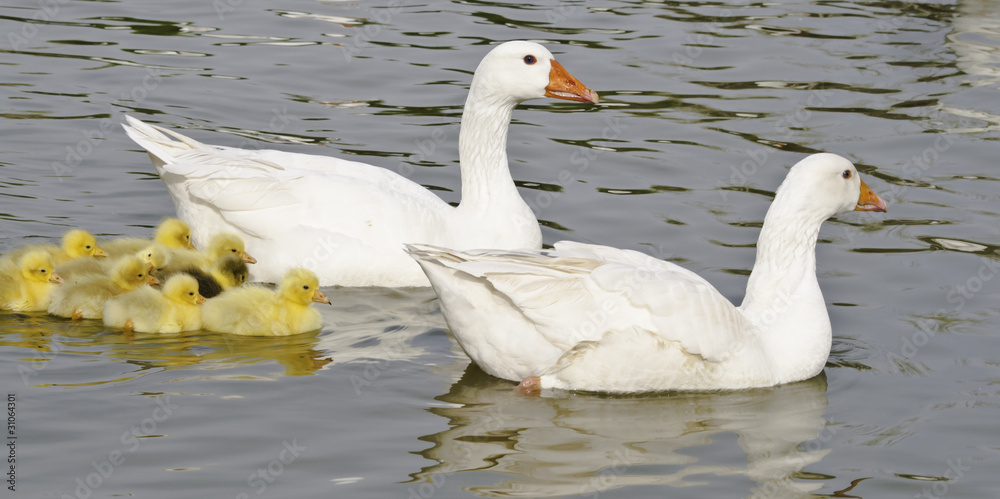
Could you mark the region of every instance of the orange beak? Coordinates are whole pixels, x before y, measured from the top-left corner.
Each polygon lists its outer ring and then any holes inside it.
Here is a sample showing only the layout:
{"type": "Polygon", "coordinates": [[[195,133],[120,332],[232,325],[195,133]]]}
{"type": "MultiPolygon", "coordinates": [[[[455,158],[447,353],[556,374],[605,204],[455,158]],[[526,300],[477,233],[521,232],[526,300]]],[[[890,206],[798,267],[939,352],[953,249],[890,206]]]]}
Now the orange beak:
{"type": "Polygon", "coordinates": [[[317,289],[314,293],[312,299],[313,302],[321,303],[332,304],[330,300],[326,297],[324,293],[323,293],[317,289]]]}
{"type": "Polygon", "coordinates": [[[52,273],[49,278],[47,282],[54,283],[63,283],[63,279],[58,275],[54,273],[52,273]]]}
{"type": "Polygon", "coordinates": [[[147,274],[146,280],[145,282],[149,285],[156,285],[160,284],[160,281],[153,276],[149,274],[147,274]]]}
{"type": "Polygon", "coordinates": [[[197,296],[196,300],[196,304],[203,304],[206,300],[206,298],[199,293],[197,296]]]}
{"type": "Polygon", "coordinates": [[[862,180],[860,184],[860,197],[854,211],[868,211],[887,212],[887,204],[874,193],[862,180]]]}
{"type": "Polygon", "coordinates": [[[95,247],[95,249],[93,255],[95,257],[107,257],[108,255],[105,251],[99,248],[95,247]]]}
{"type": "Polygon", "coordinates": [[[560,99],[584,102],[589,102],[595,104],[599,102],[598,94],[584,85],[573,76],[559,63],[554,58],[551,62],[551,67],[549,77],[549,84],[545,89],[545,96],[560,99]]]}
{"type": "Polygon", "coordinates": [[[244,251],[241,255],[241,257],[242,261],[249,264],[253,264],[257,263],[257,260],[253,257],[244,251]]]}
{"type": "Polygon", "coordinates": [[[193,242],[189,241],[187,247],[187,248],[192,250],[196,250],[196,248],[193,242]]]}

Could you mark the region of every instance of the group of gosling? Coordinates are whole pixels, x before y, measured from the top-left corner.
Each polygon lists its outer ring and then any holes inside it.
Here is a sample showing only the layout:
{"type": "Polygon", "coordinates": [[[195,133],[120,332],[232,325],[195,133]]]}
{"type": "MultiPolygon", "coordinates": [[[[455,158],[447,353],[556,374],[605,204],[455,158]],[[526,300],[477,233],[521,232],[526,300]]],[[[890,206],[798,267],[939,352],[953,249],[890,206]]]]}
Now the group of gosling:
{"type": "Polygon", "coordinates": [[[313,272],[302,268],[291,269],[284,276],[276,291],[260,285],[244,284],[249,274],[247,264],[257,263],[246,251],[242,237],[229,232],[214,235],[205,251],[197,251],[192,244],[188,224],[176,218],[167,218],[158,226],[153,239],[123,238],[98,241],[91,233],[78,229],[66,232],[60,245],[29,245],[0,256],[0,310],[21,311],[46,311],[50,314],[73,319],[100,319],[109,327],[121,328],[127,332],[171,333],[200,329],[241,335],[284,336],[320,329],[321,314],[310,306],[314,302],[331,303],[320,290],[318,278],[313,272]]]}

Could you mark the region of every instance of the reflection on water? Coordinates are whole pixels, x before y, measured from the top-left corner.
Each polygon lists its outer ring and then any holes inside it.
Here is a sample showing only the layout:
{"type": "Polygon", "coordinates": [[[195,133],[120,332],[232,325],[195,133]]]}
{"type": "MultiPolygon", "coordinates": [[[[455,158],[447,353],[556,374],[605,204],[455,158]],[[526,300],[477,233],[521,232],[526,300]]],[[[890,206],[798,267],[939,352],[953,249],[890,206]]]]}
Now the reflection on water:
{"type": "Polygon", "coordinates": [[[109,330],[97,321],[81,321],[77,323],[56,320],[43,314],[0,314],[0,347],[19,347],[34,353],[21,358],[23,364],[18,367],[18,372],[28,386],[87,386],[126,381],[154,372],[180,367],[199,366],[207,371],[257,363],[276,363],[284,367],[284,376],[300,376],[312,374],[332,360],[318,348],[317,332],[279,338],[259,338],[201,332],[188,332],[177,334],[150,334],[140,333],[127,337],[119,331],[109,330]],[[70,380],[47,382],[52,377],[43,375],[46,368],[57,356],[81,356],[83,363],[95,357],[107,358],[133,367],[129,373],[109,379],[70,380]]]}
{"type": "Polygon", "coordinates": [[[48,416],[23,453],[46,468],[25,466],[22,485],[38,487],[64,476],[52,497],[71,491],[122,430],[150,416],[147,394],[171,393],[185,407],[165,438],[137,454],[92,496],[202,497],[207,489],[233,496],[246,488],[246,476],[276,456],[262,435],[308,440],[309,452],[267,488],[276,497],[351,497],[407,496],[433,486],[434,497],[597,494],[619,497],[789,497],[846,492],[852,480],[875,477],[848,494],[869,497],[990,497],[996,449],[982,443],[995,429],[1000,371],[996,306],[999,202],[995,162],[1000,116],[1000,3],[992,0],[890,1],[780,1],[433,2],[245,1],[105,2],[59,1],[7,3],[0,17],[7,108],[0,110],[0,252],[28,242],[52,242],[76,225],[99,234],[145,236],[174,207],[147,159],[117,126],[124,111],[211,143],[348,157],[406,172],[449,202],[458,196],[457,127],[472,71],[492,44],[511,39],[542,40],[580,80],[602,93],[600,107],[534,100],[516,111],[508,141],[512,176],[541,221],[545,243],[569,239],[629,248],[664,257],[697,271],[736,301],[743,295],[761,219],[786,168],[808,152],[829,151],[850,156],[890,203],[890,218],[838,217],[822,229],[817,265],[835,333],[827,390],[822,379],[774,389],[724,394],[670,394],[639,398],[609,398],[576,394],[529,400],[473,369],[449,390],[469,360],[449,337],[432,291],[331,289],[322,332],[287,338],[245,338],[205,333],[125,336],[90,321],[75,324],[41,315],[0,313],[0,358],[25,410],[48,416]],[[942,476],[952,458],[975,466],[958,481],[942,476]]]}
{"type": "Polygon", "coordinates": [[[513,390],[513,384],[490,377],[472,365],[463,377],[436,400],[448,405],[427,410],[448,420],[450,428],[420,439],[434,444],[419,454],[436,463],[410,475],[415,483],[433,483],[455,472],[488,471],[500,474],[495,484],[472,487],[472,491],[483,496],[547,497],[596,494],[632,485],[669,485],[676,488],[706,483],[712,476],[744,475],[756,483],[748,496],[764,498],[803,497],[824,485],[803,470],[829,453],[822,443],[830,440],[835,430],[826,428],[827,386],[825,375],[797,383],[773,388],[721,393],[672,393],[638,397],[612,397],[565,393],[549,398],[524,397],[513,390]],[[746,464],[707,464],[696,456],[707,447],[730,446],[737,443],[746,457],[746,464]],[[735,442],[726,435],[736,435],[735,442]]]}
{"type": "Polygon", "coordinates": [[[943,106],[944,111],[969,119],[982,120],[990,125],[971,128],[963,126],[962,132],[982,132],[1000,129],[1000,108],[992,104],[996,97],[995,93],[1000,86],[1000,3],[990,0],[964,0],[958,4],[958,12],[952,21],[953,31],[947,36],[947,44],[954,52],[957,57],[956,66],[965,73],[974,77],[967,83],[972,87],[975,100],[961,105],[943,106]]]}

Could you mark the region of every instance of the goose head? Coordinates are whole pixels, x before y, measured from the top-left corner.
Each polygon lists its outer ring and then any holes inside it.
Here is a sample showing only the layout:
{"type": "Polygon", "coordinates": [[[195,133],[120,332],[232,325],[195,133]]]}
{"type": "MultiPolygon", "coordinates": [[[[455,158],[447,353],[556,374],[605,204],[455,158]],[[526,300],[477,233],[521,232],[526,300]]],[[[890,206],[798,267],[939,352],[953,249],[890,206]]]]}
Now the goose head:
{"type": "Polygon", "coordinates": [[[66,253],[70,258],[91,257],[106,257],[108,254],[97,246],[96,238],[90,233],[84,230],[78,229],[74,229],[67,232],[64,236],[62,242],[62,247],[66,253]]]}
{"type": "Polygon", "coordinates": [[[166,298],[175,302],[191,305],[198,305],[203,303],[207,300],[199,293],[199,286],[197,280],[191,276],[186,274],[178,274],[169,278],[164,285],[162,293],[166,298]]]}
{"type": "Polygon", "coordinates": [[[887,205],[861,179],[854,165],[848,160],[835,154],[827,153],[820,153],[808,156],[793,166],[777,192],[773,207],[778,208],[783,212],[814,213],[821,222],[833,216],[850,211],[886,211],[887,205]]]}
{"type": "Polygon", "coordinates": [[[330,300],[319,290],[319,281],[317,276],[313,272],[303,268],[294,268],[287,271],[282,281],[280,287],[280,295],[285,299],[297,304],[304,305],[308,305],[312,302],[331,304],[330,300]]]}
{"type": "Polygon", "coordinates": [[[539,44],[527,41],[512,41],[501,44],[490,51],[477,68],[472,85],[472,90],[483,95],[487,94],[511,100],[514,104],[527,100],[546,97],[585,102],[597,103],[599,99],[597,93],[585,86],[560,65],[546,48],[539,44]]]}
{"type": "Polygon", "coordinates": [[[22,277],[26,280],[42,283],[59,283],[63,282],[62,278],[54,272],[54,264],[50,255],[44,251],[33,251],[24,255],[18,262],[18,267],[22,277]]]}

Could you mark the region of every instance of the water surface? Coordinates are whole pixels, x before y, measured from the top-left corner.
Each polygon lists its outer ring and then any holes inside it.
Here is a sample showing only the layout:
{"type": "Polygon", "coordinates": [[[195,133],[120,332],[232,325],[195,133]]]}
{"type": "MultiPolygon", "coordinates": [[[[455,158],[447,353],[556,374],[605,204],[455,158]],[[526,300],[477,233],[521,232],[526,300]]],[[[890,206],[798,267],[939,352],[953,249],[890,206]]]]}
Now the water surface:
{"type": "Polygon", "coordinates": [[[94,323],[72,324],[40,314],[0,314],[0,380],[16,400],[18,497],[314,497],[610,496],[615,497],[993,497],[1000,486],[997,394],[1000,384],[997,297],[1000,202],[996,156],[1000,112],[1000,5],[992,1],[546,2],[535,5],[482,1],[417,3],[233,0],[160,2],[6,2],[0,9],[0,82],[6,98],[0,122],[0,252],[29,242],[54,241],[69,227],[83,227],[102,236],[147,234],[174,207],[146,157],[119,129],[123,113],[179,130],[207,143],[349,157],[404,172],[450,202],[458,202],[457,125],[473,69],[493,44],[516,38],[544,42],[570,72],[602,95],[599,107],[551,100],[526,102],[515,113],[508,146],[513,176],[541,221],[546,245],[565,238],[636,249],[702,273],[733,301],[741,300],[762,217],[788,167],[810,152],[831,151],[854,160],[870,186],[890,203],[888,214],[848,213],[828,222],[820,233],[817,268],[834,327],[834,347],[824,376],[787,386],[739,392],[610,397],[565,392],[527,399],[471,365],[449,334],[431,290],[329,289],[322,332],[281,339],[238,338],[201,332],[128,338],[94,323]]]}

